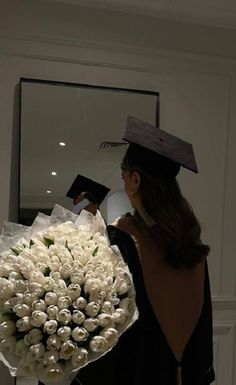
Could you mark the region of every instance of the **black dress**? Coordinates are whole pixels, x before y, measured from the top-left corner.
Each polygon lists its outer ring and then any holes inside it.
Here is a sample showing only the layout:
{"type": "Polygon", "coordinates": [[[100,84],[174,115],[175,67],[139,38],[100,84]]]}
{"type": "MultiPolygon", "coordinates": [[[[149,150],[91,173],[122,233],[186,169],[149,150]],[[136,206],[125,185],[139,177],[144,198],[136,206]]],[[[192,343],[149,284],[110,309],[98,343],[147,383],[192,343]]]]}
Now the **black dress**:
{"type": "Polygon", "coordinates": [[[200,317],[196,326],[185,348],[180,367],[169,345],[157,319],[153,311],[146,293],[139,257],[133,240],[129,235],[118,229],[112,226],[108,226],[107,229],[111,244],[115,244],[119,247],[124,259],[127,263],[132,274],[136,291],[136,301],[139,311],[139,318],[120,338],[116,346],[108,353],[96,361],[89,364],[78,372],[77,378],[73,381],[73,385],[147,385],[177,385],[177,372],[181,371],[182,385],[207,385],[214,381],[212,330],[212,312],[210,290],[207,263],[205,271],[204,303],[200,317]]]}

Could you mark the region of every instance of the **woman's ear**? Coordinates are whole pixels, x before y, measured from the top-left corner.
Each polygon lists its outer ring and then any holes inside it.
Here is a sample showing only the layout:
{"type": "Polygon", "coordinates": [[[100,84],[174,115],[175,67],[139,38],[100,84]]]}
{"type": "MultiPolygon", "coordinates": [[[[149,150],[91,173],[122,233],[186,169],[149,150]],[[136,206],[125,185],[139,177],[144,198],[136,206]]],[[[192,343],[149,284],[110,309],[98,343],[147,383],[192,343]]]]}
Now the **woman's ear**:
{"type": "Polygon", "coordinates": [[[141,179],[140,175],[137,171],[133,171],[131,177],[131,181],[133,190],[134,190],[136,194],[140,186],[141,179]]]}

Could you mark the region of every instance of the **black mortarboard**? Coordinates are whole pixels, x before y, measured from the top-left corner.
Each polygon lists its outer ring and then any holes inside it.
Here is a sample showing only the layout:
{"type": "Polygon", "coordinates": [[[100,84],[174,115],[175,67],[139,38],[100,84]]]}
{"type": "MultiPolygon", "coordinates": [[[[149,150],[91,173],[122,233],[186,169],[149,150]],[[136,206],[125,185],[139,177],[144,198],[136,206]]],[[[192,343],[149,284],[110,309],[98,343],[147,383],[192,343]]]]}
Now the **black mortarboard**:
{"type": "Polygon", "coordinates": [[[83,192],[87,192],[91,194],[94,198],[95,202],[99,203],[100,204],[104,199],[110,190],[110,189],[103,185],[88,178],[78,174],[71,186],[66,195],[67,196],[73,199],[78,195],[83,192]]]}
{"type": "Polygon", "coordinates": [[[180,169],[180,166],[184,167],[196,173],[198,172],[197,166],[193,150],[193,145],[154,126],[130,116],[127,118],[127,124],[123,139],[131,144],[126,152],[126,156],[129,166],[135,166],[155,176],[159,176],[165,178],[175,177],[178,173],[180,169]]]}

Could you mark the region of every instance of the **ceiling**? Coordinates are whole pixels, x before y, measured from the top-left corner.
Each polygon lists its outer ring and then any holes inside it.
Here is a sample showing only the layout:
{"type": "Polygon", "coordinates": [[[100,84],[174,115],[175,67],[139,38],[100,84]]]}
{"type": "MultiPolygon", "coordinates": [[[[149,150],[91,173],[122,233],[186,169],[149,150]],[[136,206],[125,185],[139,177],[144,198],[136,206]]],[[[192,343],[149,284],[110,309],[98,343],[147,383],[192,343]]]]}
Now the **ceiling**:
{"type": "Polygon", "coordinates": [[[77,5],[100,9],[109,9],[109,10],[150,16],[159,18],[179,21],[204,25],[220,27],[232,29],[236,29],[236,0],[88,0],[46,0],[51,2],[77,5]]]}

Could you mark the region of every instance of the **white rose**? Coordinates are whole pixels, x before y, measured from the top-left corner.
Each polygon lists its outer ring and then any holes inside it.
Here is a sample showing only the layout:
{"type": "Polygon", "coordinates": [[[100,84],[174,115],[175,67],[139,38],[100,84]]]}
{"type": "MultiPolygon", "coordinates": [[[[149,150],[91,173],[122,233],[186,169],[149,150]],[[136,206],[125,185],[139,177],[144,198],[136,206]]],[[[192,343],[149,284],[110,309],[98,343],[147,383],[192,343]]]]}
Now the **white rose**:
{"type": "Polygon", "coordinates": [[[23,293],[25,292],[27,287],[26,285],[26,281],[21,279],[18,280],[14,282],[15,290],[16,293],[23,293]]]}
{"type": "Polygon", "coordinates": [[[102,336],[106,339],[108,347],[110,347],[114,345],[118,342],[118,331],[114,328],[106,328],[102,330],[100,334],[102,336]]]}
{"type": "Polygon", "coordinates": [[[54,282],[58,283],[58,282],[61,278],[61,274],[57,271],[55,272],[50,272],[50,279],[51,277],[54,281],[54,282]]]}
{"type": "Polygon", "coordinates": [[[70,284],[67,289],[68,295],[72,300],[76,300],[79,296],[80,297],[81,292],[81,288],[79,284],[70,284]]]}
{"type": "Polygon", "coordinates": [[[88,293],[92,295],[99,292],[103,291],[103,287],[102,283],[100,279],[90,278],[92,279],[87,279],[85,283],[84,288],[85,293],[88,293]]]}
{"type": "Polygon", "coordinates": [[[54,334],[52,335],[50,335],[47,339],[47,348],[50,350],[56,350],[58,351],[60,349],[61,345],[61,339],[58,335],[54,334]]]}
{"type": "Polygon", "coordinates": [[[91,332],[95,330],[99,324],[99,323],[98,319],[92,318],[87,318],[83,323],[83,325],[89,333],[90,332],[91,332]]]}
{"type": "Polygon", "coordinates": [[[13,307],[13,311],[15,312],[18,317],[20,317],[29,316],[31,313],[31,309],[28,305],[24,304],[18,304],[13,307]]]}
{"type": "MultiPolygon", "coordinates": [[[[100,281],[101,282],[100,278],[97,277],[95,271],[93,270],[89,270],[85,275],[85,284],[88,280],[93,281],[96,279],[100,281]]],[[[95,290],[94,292],[96,292],[95,290]]]]}
{"type": "Polygon", "coordinates": [[[116,278],[114,283],[113,286],[116,291],[119,294],[117,295],[122,295],[126,293],[130,288],[131,284],[130,280],[127,275],[127,277],[121,278],[116,278]]]}
{"type": "Polygon", "coordinates": [[[73,354],[71,359],[72,365],[74,368],[78,368],[86,364],[88,360],[88,351],[84,348],[78,348],[73,354]]]}
{"type": "Polygon", "coordinates": [[[58,298],[56,293],[52,292],[47,292],[44,299],[46,304],[49,306],[50,305],[56,305],[57,303],[58,298]]]}
{"type": "Polygon", "coordinates": [[[31,318],[27,316],[24,317],[20,319],[16,322],[16,326],[19,332],[23,332],[28,331],[32,329],[31,318]]]}
{"type": "Polygon", "coordinates": [[[0,277],[0,290],[1,290],[8,284],[8,280],[6,278],[0,277]]]}
{"type": "Polygon", "coordinates": [[[28,346],[25,345],[27,344],[25,344],[23,339],[19,340],[16,344],[15,349],[15,355],[18,357],[23,358],[27,352],[28,350],[28,346]]]}
{"type": "Polygon", "coordinates": [[[98,292],[93,294],[89,296],[89,300],[92,302],[95,302],[99,304],[103,303],[107,295],[105,291],[100,291],[102,292],[98,292]]]}
{"type": "Polygon", "coordinates": [[[83,297],[80,297],[76,299],[73,303],[74,308],[79,309],[77,310],[84,309],[87,304],[87,300],[83,297]]]}
{"type": "Polygon", "coordinates": [[[11,271],[9,275],[9,279],[12,280],[16,281],[17,280],[22,280],[23,278],[23,276],[19,273],[15,271],[11,271]]]}
{"type": "Polygon", "coordinates": [[[98,322],[99,320],[99,325],[103,327],[113,327],[114,325],[113,316],[109,314],[104,313],[97,315],[98,322]]]}
{"type": "Polygon", "coordinates": [[[66,263],[60,267],[60,271],[59,269],[61,275],[63,279],[69,278],[73,271],[73,267],[70,265],[72,264],[66,263]]]}
{"type": "Polygon", "coordinates": [[[45,278],[42,272],[38,271],[33,271],[31,279],[32,281],[39,284],[40,285],[44,285],[45,279],[45,278]]]}
{"type": "Polygon", "coordinates": [[[27,291],[27,293],[26,291],[23,295],[23,302],[27,304],[27,305],[31,305],[34,301],[38,299],[38,297],[36,293],[32,293],[27,291]]]}
{"type": "Polygon", "coordinates": [[[57,305],[60,310],[64,309],[68,309],[71,306],[72,302],[71,298],[68,296],[63,296],[59,298],[58,297],[57,305]]]}
{"type": "Polygon", "coordinates": [[[0,325],[0,336],[1,338],[5,338],[11,336],[15,333],[16,329],[15,324],[13,321],[7,320],[8,321],[3,321],[0,325]]]}
{"type": "Polygon", "coordinates": [[[40,299],[39,299],[35,301],[33,301],[32,306],[32,310],[36,310],[44,312],[46,311],[47,307],[44,300],[40,299]]]}
{"type": "Polygon", "coordinates": [[[42,357],[43,358],[45,352],[45,348],[43,344],[40,341],[40,343],[32,345],[31,345],[27,354],[27,358],[29,362],[35,361],[39,361],[42,357]]]}
{"type": "Polygon", "coordinates": [[[15,352],[16,342],[17,342],[15,337],[13,336],[11,336],[4,339],[0,342],[0,351],[4,353],[2,354],[11,354],[15,352]]]}
{"type": "Polygon", "coordinates": [[[80,245],[74,245],[72,249],[71,250],[71,255],[73,256],[74,260],[81,262],[79,263],[81,264],[85,264],[86,262],[86,256],[84,255],[83,254],[84,251],[80,245]]]}
{"type": "Polygon", "coordinates": [[[47,319],[47,314],[41,311],[35,310],[37,311],[33,311],[31,317],[31,324],[36,327],[40,327],[43,326],[47,319]]]}
{"type": "Polygon", "coordinates": [[[52,291],[54,290],[55,282],[52,278],[53,277],[45,277],[45,281],[44,286],[46,292],[52,291]]]}
{"type": "Polygon", "coordinates": [[[55,255],[54,254],[51,258],[51,262],[54,263],[56,263],[60,265],[60,259],[55,255]]]}
{"type": "Polygon", "coordinates": [[[74,272],[71,274],[70,279],[72,284],[79,284],[79,285],[83,284],[84,280],[84,275],[82,271],[77,272],[76,273],[74,272]]]}
{"type": "Polygon", "coordinates": [[[60,310],[58,316],[57,320],[64,325],[69,324],[67,323],[71,322],[72,317],[70,311],[67,309],[62,309],[64,310],[60,310]]]}
{"type": "Polygon", "coordinates": [[[43,329],[44,333],[50,334],[54,334],[56,332],[58,325],[56,320],[49,320],[44,323],[43,329]]]}
{"type": "Polygon", "coordinates": [[[126,318],[126,310],[119,308],[118,309],[117,308],[113,314],[113,318],[115,323],[119,324],[123,324],[125,322],[126,318]]]}
{"type": "Polygon", "coordinates": [[[113,305],[110,301],[106,301],[102,304],[101,308],[101,312],[109,314],[113,314],[113,313],[115,309],[113,305]]]}
{"type": "Polygon", "coordinates": [[[77,342],[85,341],[88,338],[89,334],[87,330],[85,328],[81,327],[75,327],[72,331],[72,335],[73,339],[77,342]]]}
{"type": "Polygon", "coordinates": [[[14,295],[15,291],[15,287],[13,281],[9,281],[5,279],[5,285],[0,288],[0,298],[2,299],[6,299],[6,300],[10,298],[14,295]]]}
{"type": "Polygon", "coordinates": [[[59,360],[59,355],[57,351],[46,351],[43,358],[43,364],[46,365],[51,365],[55,363],[59,360]]]}
{"type": "Polygon", "coordinates": [[[42,330],[34,328],[30,330],[29,333],[24,336],[24,344],[28,346],[39,343],[43,338],[42,330]]]}
{"type": "Polygon", "coordinates": [[[54,291],[57,293],[58,297],[65,296],[67,295],[67,286],[64,280],[60,279],[59,279],[55,287],[54,291]]]}
{"type": "MultiPolygon", "coordinates": [[[[46,264],[48,264],[50,261],[50,257],[48,254],[48,248],[42,243],[37,243],[33,245],[32,245],[31,249],[33,254],[36,254],[36,261],[39,262],[46,264]]],[[[43,238],[42,241],[43,243],[43,238]]]]}
{"type": "Polygon", "coordinates": [[[79,310],[74,310],[72,316],[72,321],[76,324],[82,324],[84,322],[85,318],[85,317],[84,313],[79,310]]]}
{"type": "Polygon", "coordinates": [[[69,264],[71,265],[73,262],[73,257],[72,259],[71,255],[67,255],[69,256],[61,256],[61,259],[60,260],[62,265],[69,264]]]}
{"type": "Polygon", "coordinates": [[[59,310],[57,306],[51,305],[47,308],[47,310],[48,318],[51,319],[57,319],[59,312],[59,310]]]}
{"type": "Polygon", "coordinates": [[[56,262],[49,262],[48,264],[49,268],[51,271],[52,272],[59,272],[61,267],[61,264],[56,262]]]}
{"type": "Polygon", "coordinates": [[[35,272],[35,266],[32,264],[31,266],[30,262],[31,261],[27,261],[27,265],[21,266],[21,270],[22,274],[26,280],[31,280],[33,272],[34,270],[35,272]],[[33,268],[32,266],[33,265],[33,268]]]}
{"type": "Polygon", "coordinates": [[[113,290],[108,293],[107,294],[106,299],[112,303],[112,305],[116,306],[117,305],[119,304],[120,300],[117,296],[117,293],[113,290]]]}
{"type": "Polygon", "coordinates": [[[66,360],[70,359],[73,354],[76,350],[76,347],[74,343],[70,340],[64,342],[61,347],[59,354],[60,354],[60,359],[64,359],[66,360]]]}
{"type": "Polygon", "coordinates": [[[16,305],[24,303],[23,302],[23,294],[21,293],[16,293],[16,296],[13,297],[9,299],[10,305],[11,303],[12,308],[16,305]]]}
{"type": "Polygon", "coordinates": [[[75,273],[76,277],[78,275],[81,277],[82,281],[81,283],[84,283],[84,266],[81,262],[80,260],[74,260],[73,265],[73,270],[74,270],[71,275],[72,276],[74,276],[75,273]]]}
{"type": "Polygon", "coordinates": [[[86,314],[91,317],[95,317],[98,313],[100,309],[100,305],[98,303],[94,302],[90,302],[86,305],[85,310],[86,314]]]}
{"type": "Polygon", "coordinates": [[[44,287],[38,283],[36,282],[29,282],[28,285],[28,290],[32,293],[36,294],[38,297],[42,297],[44,295],[45,291],[44,287]]]}
{"type": "Polygon", "coordinates": [[[61,340],[64,342],[70,339],[71,333],[71,328],[67,326],[62,326],[64,327],[60,327],[57,331],[57,333],[61,340]]]}
{"type": "Polygon", "coordinates": [[[90,341],[90,343],[89,344],[92,351],[98,353],[102,353],[106,351],[108,347],[107,344],[107,342],[105,338],[101,336],[94,336],[90,341]]]}
{"type": "Polygon", "coordinates": [[[1,264],[0,267],[0,276],[2,277],[6,277],[7,279],[10,275],[12,271],[12,267],[10,265],[6,264],[1,264]]]}
{"type": "Polygon", "coordinates": [[[40,270],[41,273],[45,274],[47,272],[48,268],[47,264],[46,263],[38,262],[36,263],[36,267],[39,271],[40,270]]]}
{"type": "Polygon", "coordinates": [[[64,377],[64,371],[62,365],[60,365],[57,361],[57,363],[43,367],[41,371],[40,369],[40,380],[41,378],[43,382],[54,382],[54,383],[62,381],[62,380],[64,377]]]}

